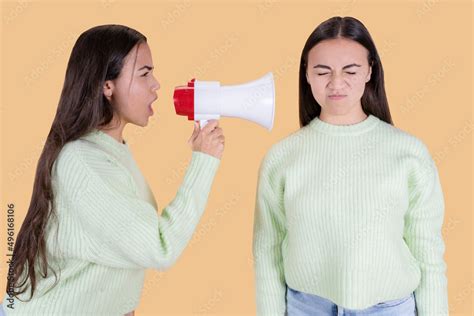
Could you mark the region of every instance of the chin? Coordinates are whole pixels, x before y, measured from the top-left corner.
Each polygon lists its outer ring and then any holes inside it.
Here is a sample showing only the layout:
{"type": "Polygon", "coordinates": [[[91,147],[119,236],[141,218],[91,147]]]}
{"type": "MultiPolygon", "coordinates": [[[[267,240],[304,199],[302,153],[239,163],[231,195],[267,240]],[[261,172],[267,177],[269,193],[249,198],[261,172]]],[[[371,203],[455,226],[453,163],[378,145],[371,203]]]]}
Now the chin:
{"type": "Polygon", "coordinates": [[[148,125],[148,119],[144,120],[146,121],[136,121],[131,124],[133,124],[137,126],[139,126],[144,127],[148,125]]]}

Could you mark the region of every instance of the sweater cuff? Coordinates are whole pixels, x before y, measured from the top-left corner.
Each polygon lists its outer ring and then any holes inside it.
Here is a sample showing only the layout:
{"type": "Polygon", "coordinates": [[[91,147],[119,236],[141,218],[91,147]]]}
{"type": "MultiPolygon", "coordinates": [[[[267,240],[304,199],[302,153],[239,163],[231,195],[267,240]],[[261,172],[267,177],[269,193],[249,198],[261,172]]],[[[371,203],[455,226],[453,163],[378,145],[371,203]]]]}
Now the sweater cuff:
{"type": "Polygon", "coordinates": [[[447,280],[444,275],[440,276],[433,276],[429,274],[423,273],[421,282],[419,286],[415,291],[415,298],[418,314],[419,316],[428,315],[445,316],[449,315],[448,297],[447,284],[447,280]]]}

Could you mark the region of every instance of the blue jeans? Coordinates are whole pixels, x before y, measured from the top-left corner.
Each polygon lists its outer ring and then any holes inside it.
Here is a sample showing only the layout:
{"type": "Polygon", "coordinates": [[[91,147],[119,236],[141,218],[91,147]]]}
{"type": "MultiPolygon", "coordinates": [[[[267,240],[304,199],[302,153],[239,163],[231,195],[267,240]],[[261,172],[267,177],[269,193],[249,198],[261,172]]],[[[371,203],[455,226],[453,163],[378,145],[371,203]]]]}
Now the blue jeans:
{"type": "Polygon", "coordinates": [[[308,316],[312,315],[329,316],[353,316],[366,315],[389,316],[412,316],[417,315],[414,292],[403,298],[382,302],[365,309],[353,310],[342,307],[325,298],[315,295],[301,292],[287,287],[287,316],[308,316]]]}

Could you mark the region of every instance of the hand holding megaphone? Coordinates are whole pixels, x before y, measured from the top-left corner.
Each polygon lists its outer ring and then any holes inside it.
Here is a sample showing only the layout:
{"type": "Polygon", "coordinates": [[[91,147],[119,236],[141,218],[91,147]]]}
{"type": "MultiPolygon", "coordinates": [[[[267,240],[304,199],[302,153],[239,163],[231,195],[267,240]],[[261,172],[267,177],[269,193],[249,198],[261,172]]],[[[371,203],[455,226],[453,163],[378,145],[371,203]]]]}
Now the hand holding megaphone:
{"type": "Polygon", "coordinates": [[[193,151],[199,151],[213,156],[219,159],[221,159],[224,148],[225,142],[225,138],[222,129],[217,125],[219,124],[218,120],[210,120],[206,126],[201,129],[196,121],[194,124],[194,129],[192,134],[188,141],[188,143],[193,151]]]}
{"type": "Polygon", "coordinates": [[[188,82],[186,86],[180,86],[176,87],[173,96],[175,108],[177,114],[187,116],[189,120],[199,121],[202,127],[206,125],[207,120],[214,119],[218,119],[223,116],[230,117],[237,117],[252,121],[270,130],[272,129],[274,118],[275,95],[273,75],[271,72],[257,80],[239,85],[227,86],[221,86],[219,81],[198,81],[194,79],[188,82]]]}

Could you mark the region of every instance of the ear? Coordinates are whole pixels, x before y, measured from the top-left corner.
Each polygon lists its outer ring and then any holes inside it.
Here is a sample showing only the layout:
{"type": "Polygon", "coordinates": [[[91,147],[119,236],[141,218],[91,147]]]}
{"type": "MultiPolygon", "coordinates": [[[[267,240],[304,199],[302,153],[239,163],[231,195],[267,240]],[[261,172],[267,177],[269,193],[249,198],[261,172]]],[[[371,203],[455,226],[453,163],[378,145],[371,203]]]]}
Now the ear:
{"type": "Polygon", "coordinates": [[[106,80],[103,87],[103,93],[106,98],[110,101],[111,101],[112,95],[115,87],[113,82],[110,80],[106,80]]]}
{"type": "Polygon", "coordinates": [[[310,85],[310,84],[307,71],[305,73],[306,79],[308,84],[310,85]]]}
{"type": "Polygon", "coordinates": [[[372,66],[370,65],[369,65],[369,71],[366,77],[366,84],[369,80],[370,82],[372,70],[372,66]]]}

